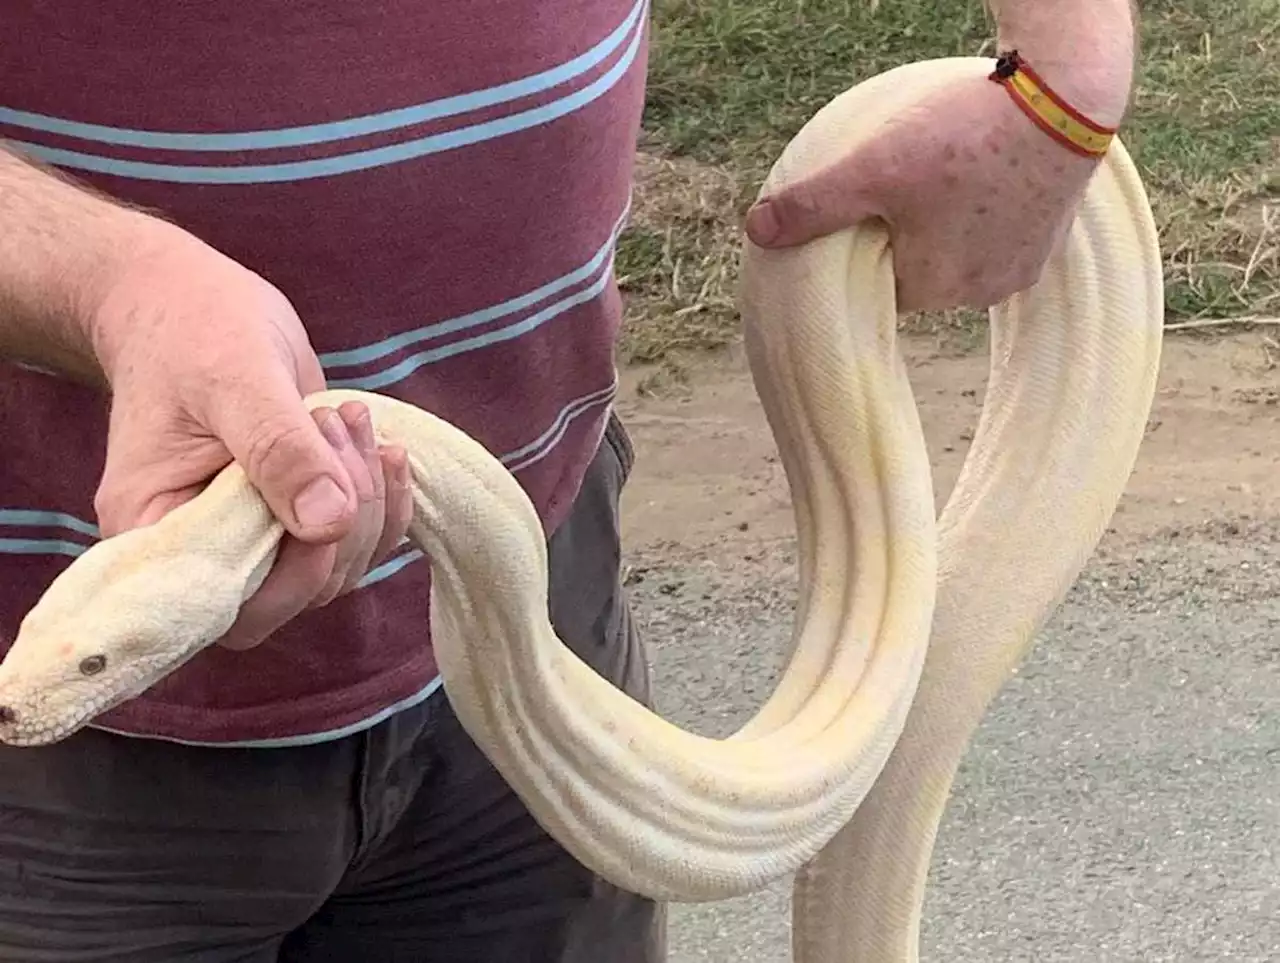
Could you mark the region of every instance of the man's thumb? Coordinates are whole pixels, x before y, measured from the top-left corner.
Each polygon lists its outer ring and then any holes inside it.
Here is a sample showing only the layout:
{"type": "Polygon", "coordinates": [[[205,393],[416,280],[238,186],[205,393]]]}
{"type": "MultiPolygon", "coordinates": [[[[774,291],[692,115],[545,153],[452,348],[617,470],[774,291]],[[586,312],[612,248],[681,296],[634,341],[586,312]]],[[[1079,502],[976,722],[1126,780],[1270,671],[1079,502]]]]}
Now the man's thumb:
{"type": "MultiPolygon", "coordinates": [[[[210,426],[290,533],[300,540],[315,543],[332,542],[344,536],[355,521],[357,506],[355,487],[336,450],[352,443],[338,413],[330,409],[309,412],[291,386],[277,391],[241,395],[243,402],[221,411],[210,426]]],[[[223,402],[237,393],[227,392],[222,395],[223,402]]]]}
{"type": "Polygon", "coordinates": [[[848,228],[870,217],[883,215],[883,207],[872,199],[865,179],[855,170],[853,158],[849,158],[762,198],[749,210],[745,226],[748,237],[757,246],[771,248],[795,246],[848,228]]]}

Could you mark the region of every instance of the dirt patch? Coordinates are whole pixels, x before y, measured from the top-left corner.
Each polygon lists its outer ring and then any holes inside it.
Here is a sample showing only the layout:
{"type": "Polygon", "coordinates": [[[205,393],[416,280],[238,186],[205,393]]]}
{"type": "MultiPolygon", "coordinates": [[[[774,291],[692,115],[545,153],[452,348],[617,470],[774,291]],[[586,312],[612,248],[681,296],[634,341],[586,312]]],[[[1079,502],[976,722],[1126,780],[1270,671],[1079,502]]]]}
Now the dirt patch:
{"type": "MultiPolygon", "coordinates": [[[[624,504],[625,542],[632,556],[699,557],[727,564],[788,566],[793,527],[787,484],[740,350],[732,350],[695,368],[680,392],[643,391],[649,372],[642,367],[625,372],[620,412],[634,437],[639,458],[624,504]]],[[[1139,461],[1106,543],[1113,552],[1156,538],[1171,528],[1236,516],[1280,517],[1280,403],[1276,402],[1280,382],[1266,337],[1254,333],[1212,341],[1172,336],[1166,339],[1158,394],[1139,461]]],[[[937,339],[916,336],[904,341],[934,467],[940,505],[958,474],[980,410],[987,376],[987,354],[940,351],[937,339]]]]}

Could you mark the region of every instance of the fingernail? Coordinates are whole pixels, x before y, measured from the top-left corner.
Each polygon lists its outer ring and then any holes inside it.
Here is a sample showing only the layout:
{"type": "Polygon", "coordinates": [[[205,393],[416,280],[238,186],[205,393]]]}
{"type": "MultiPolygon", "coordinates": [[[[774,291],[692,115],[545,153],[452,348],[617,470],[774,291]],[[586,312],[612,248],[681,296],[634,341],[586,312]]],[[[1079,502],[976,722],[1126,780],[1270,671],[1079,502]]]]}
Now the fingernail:
{"type": "Polygon", "coordinates": [[[379,446],[379,453],[390,476],[397,480],[408,478],[408,462],[407,455],[404,449],[397,445],[388,444],[379,446]]]}
{"type": "Polygon", "coordinates": [[[759,203],[748,213],[747,224],[747,231],[752,241],[759,245],[767,245],[775,240],[779,232],[779,226],[776,212],[772,203],[766,200],[759,203]]]}
{"type": "Polygon", "coordinates": [[[312,482],[294,499],[294,512],[300,524],[307,527],[327,527],[339,521],[345,516],[347,508],[347,500],[342,490],[331,477],[319,477],[312,482]]]}
{"type": "Polygon", "coordinates": [[[341,417],[335,412],[330,412],[321,420],[320,427],[323,435],[335,449],[341,449],[351,444],[351,437],[341,417]]]}
{"type": "Polygon", "coordinates": [[[376,448],[376,444],[370,415],[366,409],[357,416],[352,434],[358,448],[364,453],[370,453],[376,448]]]}
{"type": "Polygon", "coordinates": [[[232,651],[246,651],[250,649],[255,648],[265,640],[265,636],[261,637],[256,635],[250,636],[243,636],[229,635],[218,642],[220,646],[232,651]]]}

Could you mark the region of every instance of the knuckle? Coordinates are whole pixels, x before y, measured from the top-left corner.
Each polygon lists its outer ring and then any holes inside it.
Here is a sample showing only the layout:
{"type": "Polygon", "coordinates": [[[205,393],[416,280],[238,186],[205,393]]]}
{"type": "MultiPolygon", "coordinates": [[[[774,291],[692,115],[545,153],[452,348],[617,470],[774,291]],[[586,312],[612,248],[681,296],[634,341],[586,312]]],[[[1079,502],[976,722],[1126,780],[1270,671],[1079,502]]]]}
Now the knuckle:
{"type": "Polygon", "coordinates": [[[222,647],[234,651],[246,651],[258,647],[267,637],[272,629],[262,629],[255,627],[251,629],[237,628],[230,631],[217,643],[222,647]]]}
{"type": "Polygon", "coordinates": [[[291,462],[308,449],[310,439],[305,425],[283,417],[261,419],[252,423],[244,440],[245,469],[253,479],[272,480],[288,471],[291,462]]]}
{"type": "Polygon", "coordinates": [[[129,520],[137,515],[136,507],[127,496],[128,488],[117,481],[114,473],[104,475],[103,479],[96,491],[92,501],[101,536],[107,538],[120,534],[129,528],[129,520]]]}
{"type": "Polygon", "coordinates": [[[365,455],[364,464],[372,484],[374,500],[380,505],[384,505],[394,492],[394,479],[375,449],[365,455]]]}
{"type": "Polygon", "coordinates": [[[272,584],[270,594],[264,588],[260,593],[266,597],[262,609],[254,609],[255,616],[285,621],[306,608],[325,588],[337,569],[338,557],[337,547],[331,544],[314,546],[290,540],[269,577],[272,584]]]}
{"type": "Polygon", "coordinates": [[[112,484],[104,478],[103,482],[98,486],[93,499],[93,505],[101,533],[105,537],[109,537],[119,531],[117,516],[117,498],[112,484]]]}
{"type": "Polygon", "coordinates": [[[784,236],[789,236],[809,230],[828,215],[831,209],[831,197],[816,184],[783,192],[777,197],[775,211],[780,234],[784,236]]]}
{"type": "Polygon", "coordinates": [[[1020,265],[1014,267],[1008,272],[986,283],[977,293],[981,295],[982,307],[987,307],[1003,303],[1034,286],[1040,277],[1037,269],[1020,265]]]}
{"type": "MultiPolygon", "coordinates": [[[[322,594],[335,579],[341,580],[342,572],[342,559],[336,554],[330,559],[324,559],[322,564],[300,565],[296,585],[296,597],[307,598],[314,598],[322,594]]],[[[322,562],[318,557],[317,562],[322,562]]]]}
{"type": "Polygon", "coordinates": [[[361,512],[376,511],[384,497],[381,469],[376,465],[370,465],[366,459],[353,454],[349,459],[344,458],[343,460],[353,482],[361,512]]]}
{"type": "Polygon", "coordinates": [[[327,606],[349,590],[348,584],[350,580],[345,578],[336,578],[327,583],[315,597],[308,608],[317,609],[327,606]]]}
{"type": "Polygon", "coordinates": [[[1027,289],[1038,283],[1042,273],[1042,268],[1039,263],[1021,265],[1016,269],[1008,285],[1011,289],[1009,295],[1027,289]]]}

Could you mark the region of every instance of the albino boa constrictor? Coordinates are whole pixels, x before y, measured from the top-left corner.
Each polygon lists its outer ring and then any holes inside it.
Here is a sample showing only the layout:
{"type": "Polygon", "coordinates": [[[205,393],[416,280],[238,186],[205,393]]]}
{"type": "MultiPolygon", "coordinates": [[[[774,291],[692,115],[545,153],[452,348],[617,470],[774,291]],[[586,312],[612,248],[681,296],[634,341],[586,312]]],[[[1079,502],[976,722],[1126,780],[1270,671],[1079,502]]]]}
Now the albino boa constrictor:
{"type": "MultiPolygon", "coordinates": [[[[431,625],[447,696],[467,730],[545,828],[587,866],[621,886],[664,901],[705,901],[743,894],[797,870],[793,948],[800,963],[902,963],[916,959],[923,891],[934,838],[959,760],[986,707],[1096,547],[1131,473],[1154,395],[1162,328],[1162,274],[1156,232],[1142,183],[1124,148],[1116,142],[1091,183],[1069,238],[1033,289],[993,311],[991,376],[979,425],[956,489],[936,519],[929,459],[897,339],[892,258],[884,228],[871,222],[792,250],[746,249],[742,303],[749,362],[794,496],[801,587],[793,652],[775,693],[743,729],[724,741],[686,733],[614,689],[559,642],[548,619],[545,535],[532,506],[513,477],[476,442],[436,417],[382,395],[330,390],[306,399],[312,407],[358,398],[369,406],[378,435],[409,451],[415,492],[410,538],[432,559],[431,625]]],[[[0,672],[0,741],[38,746],[63,739],[99,713],[146,688],[221,636],[270,568],[282,530],[239,468],[231,465],[197,498],[151,526],[104,540],[70,564],[27,616],[0,672]]],[[[990,70],[987,59],[957,58],[903,66],[853,87],[821,110],[785,149],[766,186],[796,179],[840,154],[929,91],[990,70]]]]}

